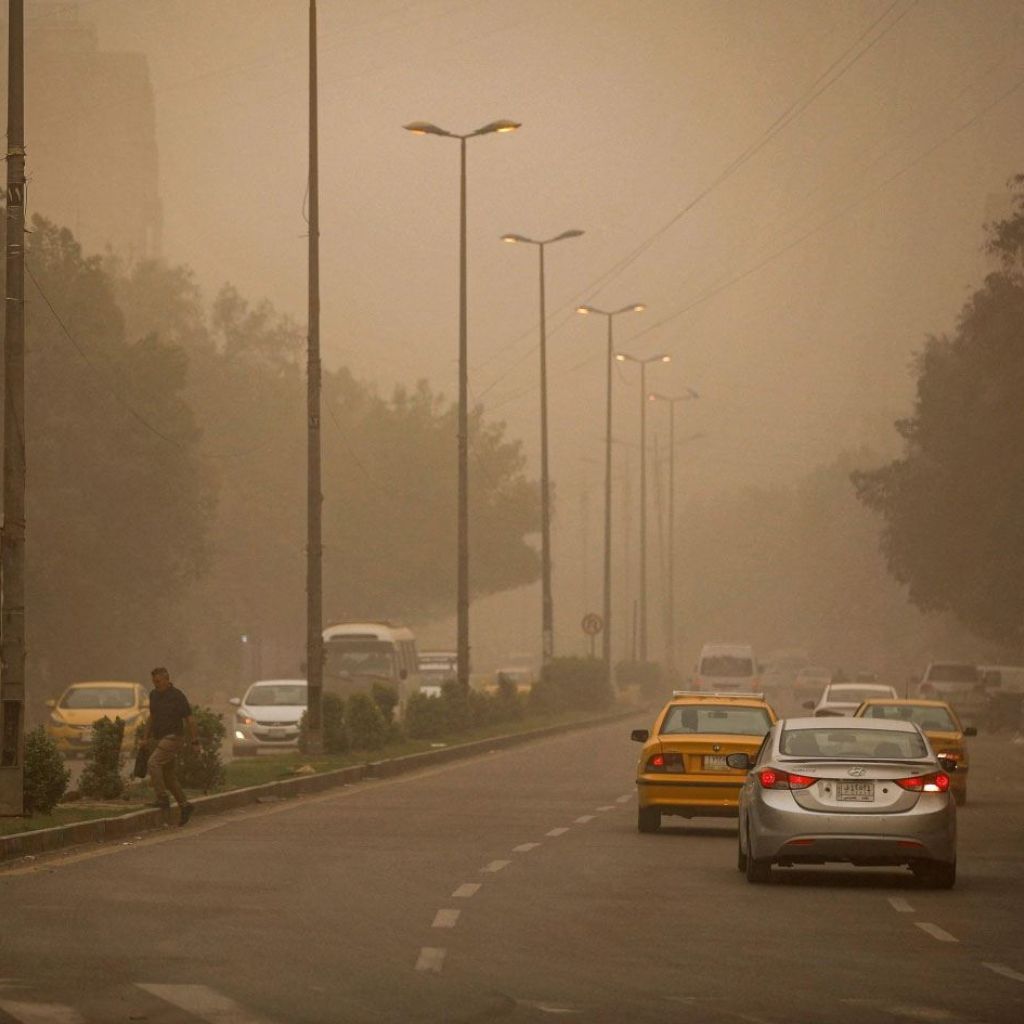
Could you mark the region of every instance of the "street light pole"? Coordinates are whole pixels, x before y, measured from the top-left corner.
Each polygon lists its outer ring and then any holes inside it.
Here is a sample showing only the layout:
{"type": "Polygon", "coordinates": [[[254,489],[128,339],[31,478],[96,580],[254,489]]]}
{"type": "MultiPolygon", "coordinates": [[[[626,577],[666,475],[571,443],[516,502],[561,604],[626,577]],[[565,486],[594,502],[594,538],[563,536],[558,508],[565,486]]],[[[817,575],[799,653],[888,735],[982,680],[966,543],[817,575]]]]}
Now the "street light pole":
{"type": "Polygon", "coordinates": [[[648,364],[658,362],[666,363],[670,361],[670,356],[662,354],[642,359],[623,353],[618,353],[615,358],[620,361],[627,361],[639,364],[641,373],[640,410],[640,442],[641,454],[640,489],[640,574],[639,659],[642,663],[648,660],[647,572],[647,548],[646,443],[646,369],[648,364]]]}
{"type": "Polygon", "coordinates": [[[546,331],[545,249],[547,245],[564,239],[582,236],[584,231],[572,229],[546,240],[536,240],[522,235],[510,234],[502,236],[502,240],[508,243],[522,243],[536,245],[539,256],[540,335],[541,473],[542,551],[542,662],[546,665],[554,656],[554,628],[550,531],[550,491],[548,449],[548,407],[547,384],[546,331]]]}
{"type": "Polygon", "coordinates": [[[666,668],[671,682],[673,677],[675,664],[675,586],[674,582],[676,534],[675,530],[675,408],[677,403],[699,398],[699,393],[687,387],[687,393],[675,397],[652,392],[648,397],[650,401],[661,401],[669,403],[669,459],[668,564],[666,634],[666,668]]]}
{"type": "Polygon", "coordinates": [[[466,134],[453,133],[427,122],[413,122],[402,127],[417,135],[435,135],[458,140],[460,144],[460,209],[459,350],[458,469],[458,493],[457,512],[458,524],[457,557],[457,677],[462,692],[468,691],[470,676],[469,611],[470,597],[469,582],[468,448],[468,339],[467,316],[467,233],[466,142],[469,138],[494,133],[509,133],[520,127],[518,121],[498,120],[466,134]]]}
{"type": "Polygon", "coordinates": [[[612,597],[611,574],[612,478],[612,375],[614,350],[613,339],[613,321],[615,316],[628,312],[642,312],[646,307],[638,302],[610,312],[586,305],[577,307],[577,313],[584,315],[604,315],[607,321],[607,392],[606,415],[605,487],[604,562],[602,657],[605,664],[606,680],[610,688],[614,686],[611,643],[612,597]]]}

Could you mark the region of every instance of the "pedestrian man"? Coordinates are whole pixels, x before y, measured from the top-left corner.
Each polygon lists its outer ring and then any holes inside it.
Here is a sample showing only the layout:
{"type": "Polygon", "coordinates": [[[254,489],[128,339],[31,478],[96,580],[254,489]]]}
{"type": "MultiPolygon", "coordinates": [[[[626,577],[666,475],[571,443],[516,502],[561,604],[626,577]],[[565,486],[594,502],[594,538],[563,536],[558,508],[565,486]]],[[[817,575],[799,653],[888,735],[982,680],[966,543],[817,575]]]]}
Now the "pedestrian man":
{"type": "Polygon", "coordinates": [[[155,794],[155,805],[166,811],[171,807],[169,794],[173,795],[180,808],[179,826],[185,826],[195,809],[188,800],[177,779],[175,771],[176,758],[187,738],[194,748],[199,746],[197,728],[188,699],[182,691],[174,687],[167,668],[157,666],[151,673],[153,686],[149,699],[150,712],[143,741],[149,751],[148,772],[155,794]]]}

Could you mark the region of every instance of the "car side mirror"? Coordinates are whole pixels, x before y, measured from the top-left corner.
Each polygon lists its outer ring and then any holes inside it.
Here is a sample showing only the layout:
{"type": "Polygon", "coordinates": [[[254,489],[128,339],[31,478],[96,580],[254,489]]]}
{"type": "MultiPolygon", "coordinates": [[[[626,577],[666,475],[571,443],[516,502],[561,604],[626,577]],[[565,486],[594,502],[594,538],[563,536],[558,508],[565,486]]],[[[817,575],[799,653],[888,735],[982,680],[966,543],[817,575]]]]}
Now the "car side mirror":
{"type": "Polygon", "coordinates": [[[650,734],[648,729],[636,729],[631,732],[631,741],[643,743],[648,741],[650,734]]]}
{"type": "Polygon", "coordinates": [[[978,732],[976,726],[969,726],[964,729],[964,735],[968,737],[972,737],[977,736],[978,732]]]}
{"type": "Polygon", "coordinates": [[[805,709],[809,710],[813,710],[816,705],[814,701],[805,701],[801,706],[805,709]]]}
{"type": "Polygon", "coordinates": [[[730,754],[726,756],[726,764],[730,767],[735,769],[748,770],[751,768],[753,763],[749,755],[745,752],[739,752],[730,754]]]}
{"type": "Polygon", "coordinates": [[[952,773],[956,771],[958,766],[956,760],[940,755],[938,761],[944,771],[952,773]]]}
{"type": "Polygon", "coordinates": [[[56,699],[49,699],[45,701],[45,706],[51,709],[56,707],[56,699]]]}
{"type": "Polygon", "coordinates": [[[235,706],[240,706],[242,702],[240,698],[234,697],[229,699],[228,703],[235,706]]]}

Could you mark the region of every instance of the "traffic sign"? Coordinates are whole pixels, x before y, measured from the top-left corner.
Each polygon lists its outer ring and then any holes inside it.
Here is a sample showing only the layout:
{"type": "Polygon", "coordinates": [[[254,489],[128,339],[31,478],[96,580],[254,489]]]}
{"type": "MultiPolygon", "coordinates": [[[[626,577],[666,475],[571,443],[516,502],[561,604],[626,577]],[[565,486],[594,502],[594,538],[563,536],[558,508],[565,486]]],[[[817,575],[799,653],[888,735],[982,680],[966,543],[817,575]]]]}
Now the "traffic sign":
{"type": "Polygon", "coordinates": [[[582,620],[582,628],[585,634],[589,636],[594,636],[600,634],[604,628],[604,622],[602,617],[595,613],[587,613],[582,620]]]}

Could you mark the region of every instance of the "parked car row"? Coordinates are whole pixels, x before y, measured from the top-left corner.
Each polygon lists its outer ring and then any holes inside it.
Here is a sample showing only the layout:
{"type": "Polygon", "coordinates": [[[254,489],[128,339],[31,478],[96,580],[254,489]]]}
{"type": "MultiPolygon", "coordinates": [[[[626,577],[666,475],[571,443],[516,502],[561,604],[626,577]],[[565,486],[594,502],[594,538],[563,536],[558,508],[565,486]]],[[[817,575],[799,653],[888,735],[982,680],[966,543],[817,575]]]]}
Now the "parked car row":
{"type": "Polygon", "coordinates": [[[956,803],[966,799],[967,753],[963,737],[973,735],[944,701],[901,700],[892,693],[873,692],[849,714],[780,719],[760,693],[675,691],[650,728],[634,730],[630,738],[643,745],[636,769],[639,832],[657,832],[665,816],[738,818],[737,867],[751,883],[769,882],[773,867],[843,862],[859,866],[908,866],[925,885],[950,888],[956,877],[956,803]]]}

